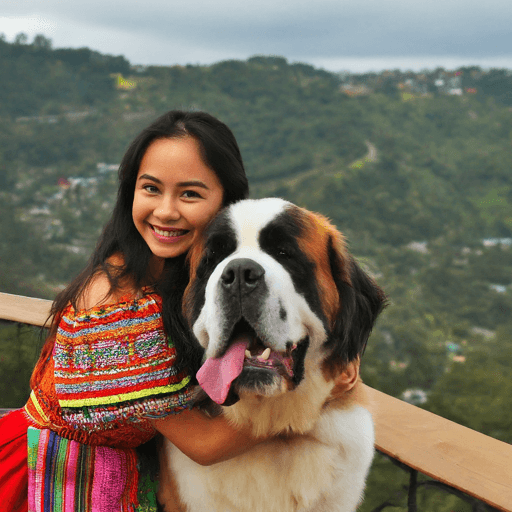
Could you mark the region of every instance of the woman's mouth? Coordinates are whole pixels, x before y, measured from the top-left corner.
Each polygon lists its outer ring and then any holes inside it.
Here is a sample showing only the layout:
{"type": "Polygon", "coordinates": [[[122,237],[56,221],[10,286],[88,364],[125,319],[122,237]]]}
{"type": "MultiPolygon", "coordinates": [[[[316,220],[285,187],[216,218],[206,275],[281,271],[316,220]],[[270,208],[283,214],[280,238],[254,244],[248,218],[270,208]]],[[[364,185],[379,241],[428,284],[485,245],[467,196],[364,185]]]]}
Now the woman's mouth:
{"type": "Polygon", "coordinates": [[[157,227],[153,225],[150,225],[154,235],[158,240],[162,242],[169,243],[175,242],[181,239],[185,235],[190,231],[185,229],[171,228],[167,228],[157,227]]]}

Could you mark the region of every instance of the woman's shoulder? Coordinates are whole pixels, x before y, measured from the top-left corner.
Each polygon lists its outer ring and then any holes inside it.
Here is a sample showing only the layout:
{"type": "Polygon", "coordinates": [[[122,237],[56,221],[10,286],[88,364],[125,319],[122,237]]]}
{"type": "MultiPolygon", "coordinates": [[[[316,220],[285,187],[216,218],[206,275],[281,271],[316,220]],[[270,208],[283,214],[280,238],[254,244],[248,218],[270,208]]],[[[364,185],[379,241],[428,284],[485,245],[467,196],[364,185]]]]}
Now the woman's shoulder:
{"type": "Polygon", "coordinates": [[[100,276],[94,278],[88,287],[80,297],[75,305],[69,304],[62,312],[60,324],[72,322],[76,325],[85,322],[108,322],[114,317],[128,319],[134,319],[148,316],[161,315],[162,307],[162,297],[149,287],[144,287],[138,290],[125,288],[112,292],[107,276],[100,276]]]}
{"type": "MultiPolygon", "coordinates": [[[[100,270],[92,276],[89,282],[79,296],[76,302],[76,311],[87,311],[111,305],[119,304],[141,299],[149,294],[157,296],[151,287],[136,287],[132,279],[128,276],[119,281],[118,286],[114,289],[107,274],[104,270],[100,270]]],[[[113,272],[117,272],[122,270],[124,263],[123,257],[119,254],[113,254],[106,262],[113,272]]]]}
{"type": "Polygon", "coordinates": [[[117,302],[122,297],[116,297],[117,294],[113,293],[111,289],[111,284],[105,272],[97,272],[92,278],[80,295],[76,303],[77,310],[89,310],[101,306],[117,302]]]}

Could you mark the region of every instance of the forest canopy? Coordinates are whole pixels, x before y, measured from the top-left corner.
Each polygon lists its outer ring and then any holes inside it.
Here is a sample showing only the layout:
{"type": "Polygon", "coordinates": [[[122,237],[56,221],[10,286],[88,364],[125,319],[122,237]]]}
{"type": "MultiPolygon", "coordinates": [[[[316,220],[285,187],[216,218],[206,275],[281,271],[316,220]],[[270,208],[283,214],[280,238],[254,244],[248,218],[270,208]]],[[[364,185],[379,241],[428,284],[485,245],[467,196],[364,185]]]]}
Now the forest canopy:
{"type": "MultiPolygon", "coordinates": [[[[436,69],[417,73],[395,70],[369,74],[336,74],[278,57],[255,56],[244,61],[230,60],[207,66],[133,66],[122,56],[103,55],[88,49],[53,49],[51,41],[39,35],[31,42],[19,36],[12,44],[0,39],[0,291],[50,299],[83,268],[111,211],[116,193],[116,169],[130,140],[157,115],[174,108],[206,110],[228,124],[238,138],[254,197],[280,196],[328,216],[347,237],[352,252],[387,292],[391,301],[371,337],[363,363],[363,378],[369,385],[507,442],[512,443],[512,71],[471,67],[454,70],[436,69]]],[[[28,340],[14,346],[12,342],[18,335],[12,325],[1,325],[0,392],[11,401],[3,407],[21,405],[26,396],[28,375],[36,352],[28,340]],[[15,377],[20,384],[13,393],[11,383],[15,377]]]]}

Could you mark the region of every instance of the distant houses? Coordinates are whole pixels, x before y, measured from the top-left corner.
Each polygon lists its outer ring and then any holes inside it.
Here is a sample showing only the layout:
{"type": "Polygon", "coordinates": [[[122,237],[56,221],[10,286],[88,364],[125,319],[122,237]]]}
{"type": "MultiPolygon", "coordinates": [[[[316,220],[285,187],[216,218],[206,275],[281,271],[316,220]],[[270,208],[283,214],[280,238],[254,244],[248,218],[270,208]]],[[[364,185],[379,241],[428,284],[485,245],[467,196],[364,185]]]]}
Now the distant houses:
{"type": "Polygon", "coordinates": [[[509,248],[512,244],[512,238],[487,238],[482,240],[482,244],[486,247],[494,247],[499,245],[503,248],[509,248]]]}
{"type": "Polygon", "coordinates": [[[21,116],[16,118],[16,123],[33,123],[35,122],[43,124],[53,124],[58,123],[61,119],[65,119],[74,122],[79,122],[88,117],[97,113],[96,109],[90,109],[83,111],[75,111],[67,112],[63,114],[55,115],[25,116],[21,116]]]}
{"type": "Polygon", "coordinates": [[[119,168],[119,164],[109,164],[101,162],[97,164],[97,169],[100,174],[104,174],[110,172],[117,172],[119,168]]]}
{"type": "Polygon", "coordinates": [[[394,94],[399,94],[402,100],[406,101],[420,97],[428,97],[434,94],[457,96],[468,94],[475,95],[479,93],[478,81],[486,77],[486,72],[481,70],[469,70],[447,71],[442,68],[434,71],[416,72],[403,72],[399,70],[362,74],[338,73],[341,82],[340,90],[348,96],[367,96],[375,93],[394,94]]]}

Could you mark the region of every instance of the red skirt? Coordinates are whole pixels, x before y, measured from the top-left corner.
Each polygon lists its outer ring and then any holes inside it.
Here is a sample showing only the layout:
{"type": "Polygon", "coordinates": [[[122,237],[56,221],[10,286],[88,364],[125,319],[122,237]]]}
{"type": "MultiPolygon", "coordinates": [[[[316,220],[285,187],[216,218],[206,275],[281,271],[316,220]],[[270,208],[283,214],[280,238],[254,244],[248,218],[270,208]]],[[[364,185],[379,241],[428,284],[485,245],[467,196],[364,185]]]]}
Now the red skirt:
{"type": "Polygon", "coordinates": [[[22,408],[7,414],[0,418],[0,504],[2,504],[2,510],[8,510],[14,512],[28,512],[28,472],[27,449],[27,431],[29,424],[22,408]]]}

